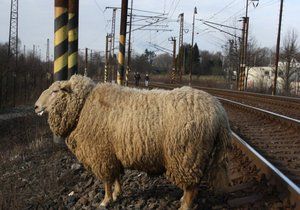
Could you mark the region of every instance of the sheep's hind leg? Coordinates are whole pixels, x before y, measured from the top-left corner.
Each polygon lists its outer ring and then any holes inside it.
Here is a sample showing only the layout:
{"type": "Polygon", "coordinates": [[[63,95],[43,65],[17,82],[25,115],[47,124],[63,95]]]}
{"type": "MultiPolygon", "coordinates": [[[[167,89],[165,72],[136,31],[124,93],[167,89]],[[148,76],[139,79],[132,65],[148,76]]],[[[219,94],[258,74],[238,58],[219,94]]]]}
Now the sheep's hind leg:
{"type": "Polygon", "coordinates": [[[100,206],[107,207],[107,205],[111,202],[112,198],[112,184],[108,182],[105,182],[104,185],[105,190],[105,194],[104,198],[101,203],[100,206]]]}
{"type": "Polygon", "coordinates": [[[184,189],[184,193],[182,198],[180,199],[181,201],[181,208],[180,206],[179,210],[189,210],[191,208],[193,201],[197,194],[197,188],[195,187],[192,187],[184,189]]]}
{"type": "Polygon", "coordinates": [[[119,179],[118,177],[115,181],[114,190],[112,195],[113,199],[113,201],[116,201],[121,194],[122,193],[121,184],[119,179]]]}

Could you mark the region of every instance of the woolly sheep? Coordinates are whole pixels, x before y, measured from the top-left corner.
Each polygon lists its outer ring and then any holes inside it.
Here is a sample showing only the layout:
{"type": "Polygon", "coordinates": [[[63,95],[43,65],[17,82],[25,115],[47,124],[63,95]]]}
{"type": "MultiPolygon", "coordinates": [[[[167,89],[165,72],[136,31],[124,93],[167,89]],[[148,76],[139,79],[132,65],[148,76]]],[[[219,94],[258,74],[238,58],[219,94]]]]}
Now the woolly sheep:
{"type": "Polygon", "coordinates": [[[66,143],[68,147],[85,167],[93,172],[104,183],[105,193],[101,206],[107,206],[112,200],[116,200],[121,193],[120,177],[124,172],[124,168],[141,170],[154,175],[165,174],[169,180],[184,191],[180,209],[189,209],[197,192],[197,188],[203,176],[208,176],[209,183],[219,189],[227,184],[227,154],[230,143],[229,125],[226,113],[219,101],[212,96],[205,92],[188,87],[178,88],[170,91],[164,90],[140,90],[107,83],[95,85],[92,80],[86,77],[76,75],[71,77],[69,81],[54,82],[49,88],[42,93],[35,105],[35,110],[37,114],[41,115],[45,112],[49,113],[48,122],[53,133],[66,139],[66,143]],[[115,187],[112,193],[113,183],[115,187]]]}

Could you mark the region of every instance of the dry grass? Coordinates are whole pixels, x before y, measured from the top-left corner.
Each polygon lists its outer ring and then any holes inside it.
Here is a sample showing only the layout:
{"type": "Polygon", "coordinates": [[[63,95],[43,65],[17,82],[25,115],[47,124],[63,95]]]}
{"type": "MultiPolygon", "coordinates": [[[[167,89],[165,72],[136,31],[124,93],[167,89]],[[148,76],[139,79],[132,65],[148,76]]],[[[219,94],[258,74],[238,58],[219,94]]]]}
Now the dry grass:
{"type": "Polygon", "coordinates": [[[33,140],[32,139],[32,134],[25,135],[27,140],[26,139],[27,145],[22,142],[19,143],[21,144],[15,144],[12,148],[7,150],[4,148],[1,149],[0,154],[0,162],[3,163],[18,161],[23,160],[26,156],[31,155],[39,151],[48,148],[46,149],[53,147],[53,143],[51,138],[50,140],[50,133],[43,131],[39,129],[36,129],[35,132],[33,140]]]}
{"type": "Polygon", "coordinates": [[[0,209],[23,209],[27,202],[34,203],[38,203],[49,196],[49,189],[57,188],[57,173],[47,166],[48,162],[47,157],[51,157],[51,155],[57,148],[53,142],[51,133],[49,133],[47,129],[37,128],[33,134],[29,134],[26,138],[31,138],[31,140],[27,139],[26,144],[22,143],[14,145],[13,148],[6,151],[2,150],[0,154],[0,183],[2,183],[0,187],[0,209]],[[29,198],[32,200],[26,200],[25,202],[24,198],[29,198]]]}
{"type": "MultiPolygon", "coordinates": [[[[230,87],[229,86],[224,76],[211,75],[207,75],[199,76],[193,75],[192,78],[192,83],[193,85],[197,85],[205,87],[225,88],[226,88],[230,87]]],[[[170,83],[170,75],[166,74],[164,75],[151,75],[150,81],[159,82],[170,83]]],[[[189,83],[189,75],[184,75],[182,78],[182,83],[186,85],[190,84],[189,83]]],[[[179,81],[179,79],[176,80],[179,81]]]]}
{"type": "Polygon", "coordinates": [[[23,184],[26,185],[22,176],[26,176],[31,171],[25,161],[34,156],[38,156],[41,150],[51,149],[51,141],[49,141],[49,136],[50,132],[47,126],[46,119],[36,117],[24,107],[19,110],[14,110],[18,113],[26,113],[19,116],[15,116],[14,111],[9,110],[3,113],[7,117],[3,117],[0,123],[0,176],[0,209],[22,209],[20,206],[20,197],[23,196],[21,190],[23,184]]]}

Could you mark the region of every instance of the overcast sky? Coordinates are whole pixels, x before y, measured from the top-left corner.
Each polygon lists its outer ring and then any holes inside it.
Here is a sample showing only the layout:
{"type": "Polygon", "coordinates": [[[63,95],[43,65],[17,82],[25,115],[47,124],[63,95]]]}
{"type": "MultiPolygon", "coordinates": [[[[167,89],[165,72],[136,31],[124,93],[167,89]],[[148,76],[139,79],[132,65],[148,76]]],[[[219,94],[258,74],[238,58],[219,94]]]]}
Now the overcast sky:
{"type": "MultiPolygon", "coordinates": [[[[172,45],[167,39],[172,36],[178,36],[179,23],[176,21],[180,13],[184,12],[185,16],[185,29],[190,30],[184,36],[184,42],[191,43],[191,34],[193,9],[196,5],[198,12],[195,18],[202,19],[233,26],[241,27],[240,18],[244,15],[246,0],[158,0],[135,0],[133,8],[138,9],[166,13],[168,19],[159,24],[168,24],[172,32],[140,31],[133,32],[133,50],[136,52],[143,52],[146,48],[155,50],[150,43],[172,50],[172,45]]],[[[19,0],[19,37],[22,42],[22,50],[25,44],[27,49],[32,49],[33,43],[41,49],[42,57],[45,57],[46,45],[47,38],[50,38],[51,48],[51,55],[53,55],[54,5],[54,0],[19,0]]],[[[103,50],[105,45],[105,35],[110,32],[112,10],[105,10],[105,6],[120,6],[122,0],[80,0],[80,17],[79,48],[83,49],[86,47],[96,50],[103,50]]],[[[280,0],[260,0],[259,5],[255,9],[251,3],[249,6],[250,28],[250,36],[254,36],[260,46],[274,47],[276,41],[280,0]]],[[[222,51],[221,45],[224,45],[228,36],[220,32],[213,29],[209,29],[199,21],[196,21],[195,27],[195,41],[201,50],[222,51]]],[[[300,0],[285,0],[284,7],[282,31],[284,35],[290,29],[294,29],[300,34],[300,0]]],[[[0,42],[8,42],[9,18],[10,0],[0,0],[0,42]]],[[[119,27],[120,10],[117,14],[116,33],[118,35],[119,27]]],[[[144,13],[135,11],[134,14],[147,15],[152,15],[149,13],[144,13]]]]}

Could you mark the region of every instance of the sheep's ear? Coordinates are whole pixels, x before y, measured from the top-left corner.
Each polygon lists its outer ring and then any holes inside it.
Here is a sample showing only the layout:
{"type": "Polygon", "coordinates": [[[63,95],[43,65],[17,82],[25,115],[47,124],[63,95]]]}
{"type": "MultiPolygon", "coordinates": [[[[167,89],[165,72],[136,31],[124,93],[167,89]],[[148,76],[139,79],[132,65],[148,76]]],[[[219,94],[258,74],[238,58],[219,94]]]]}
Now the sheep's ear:
{"type": "Polygon", "coordinates": [[[72,92],[71,85],[67,83],[61,85],[60,90],[65,91],[63,92],[71,93],[72,92]]]}

